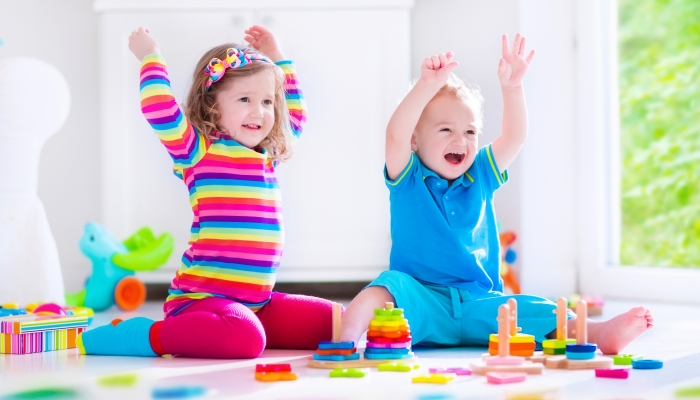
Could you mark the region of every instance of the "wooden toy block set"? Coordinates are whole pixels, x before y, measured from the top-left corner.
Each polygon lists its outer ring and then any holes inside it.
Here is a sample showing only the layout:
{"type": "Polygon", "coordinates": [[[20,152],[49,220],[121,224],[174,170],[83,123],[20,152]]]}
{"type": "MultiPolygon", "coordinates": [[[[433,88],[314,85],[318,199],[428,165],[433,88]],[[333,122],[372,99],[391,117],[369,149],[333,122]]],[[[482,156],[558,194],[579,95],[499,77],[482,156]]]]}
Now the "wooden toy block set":
{"type": "MultiPolygon", "coordinates": [[[[663,363],[657,360],[644,360],[641,356],[625,354],[610,357],[597,353],[597,345],[587,342],[587,313],[590,309],[584,299],[578,299],[576,306],[576,321],[575,338],[568,338],[568,303],[566,298],[557,299],[556,318],[556,338],[544,340],[542,344],[543,351],[536,351],[537,344],[533,335],[522,333],[518,325],[517,300],[510,298],[507,303],[500,306],[497,318],[499,332],[490,335],[488,351],[479,362],[472,363],[469,368],[456,367],[430,368],[428,374],[417,374],[410,379],[414,383],[446,384],[454,381],[458,376],[471,375],[483,375],[489,384],[504,384],[522,382],[531,374],[542,374],[545,368],[577,370],[588,369],[595,370],[595,376],[601,378],[628,379],[630,366],[634,369],[662,369],[663,363]]],[[[383,309],[376,309],[367,331],[367,347],[361,356],[354,343],[340,341],[340,305],[333,305],[333,340],[320,343],[314,355],[307,360],[307,367],[331,369],[330,378],[362,378],[370,371],[370,367],[376,367],[378,372],[412,372],[420,368],[416,357],[411,350],[411,331],[402,309],[394,308],[392,303],[387,303],[383,309]]],[[[281,367],[257,366],[261,368],[289,368],[283,363],[281,367]]],[[[256,371],[256,379],[262,380],[256,371]]]]}
{"type": "Polygon", "coordinates": [[[384,309],[375,309],[374,317],[370,322],[367,333],[367,346],[362,356],[358,353],[354,342],[340,341],[340,321],[341,309],[340,304],[333,303],[333,340],[319,343],[318,349],[308,361],[307,366],[314,368],[324,368],[333,369],[356,368],[375,366],[392,361],[400,361],[404,364],[414,364],[415,356],[411,349],[411,333],[409,325],[403,314],[403,309],[394,308],[392,303],[387,303],[384,309]]]}
{"type": "MultiPolygon", "coordinates": [[[[480,361],[472,363],[469,368],[457,367],[430,368],[428,374],[420,373],[417,358],[411,350],[412,337],[409,322],[400,308],[394,308],[393,303],[386,303],[384,308],[376,309],[368,327],[366,348],[360,354],[354,342],[340,341],[341,305],[334,302],[332,309],[333,329],[332,341],[320,342],[316,351],[307,361],[307,367],[330,369],[329,378],[361,378],[370,372],[370,367],[376,367],[378,372],[418,372],[410,378],[413,383],[446,384],[454,381],[458,376],[483,375],[489,384],[503,384],[521,382],[530,374],[542,374],[544,368],[577,370],[582,369],[593,369],[597,378],[628,379],[630,369],[660,369],[664,364],[657,360],[647,360],[638,355],[623,354],[610,357],[598,354],[596,344],[588,343],[586,322],[588,307],[585,300],[577,301],[575,338],[567,338],[568,304],[565,298],[557,299],[556,318],[556,338],[542,341],[543,351],[537,353],[535,337],[521,332],[518,326],[517,301],[512,298],[498,309],[498,333],[490,334],[488,351],[480,361]]],[[[56,304],[46,304],[21,310],[16,306],[5,304],[0,309],[4,311],[0,316],[0,354],[25,354],[75,348],[77,336],[86,329],[92,314],[84,310],[67,311],[56,304]]],[[[290,381],[298,379],[290,364],[257,364],[254,378],[260,382],[290,381]]]]}
{"type": "Polygon", "coordinates": [[[31,305],[26,308],[20,308],[15,304],[7,303],[0,308],[4,312],[0,313],[0,354],[14,354],[18,355],[76,348],[76,337],[87,328],[92,315],[92,311],[83,310],[67,311],[61,307],[52,303],[37,305],[31,305]]]}

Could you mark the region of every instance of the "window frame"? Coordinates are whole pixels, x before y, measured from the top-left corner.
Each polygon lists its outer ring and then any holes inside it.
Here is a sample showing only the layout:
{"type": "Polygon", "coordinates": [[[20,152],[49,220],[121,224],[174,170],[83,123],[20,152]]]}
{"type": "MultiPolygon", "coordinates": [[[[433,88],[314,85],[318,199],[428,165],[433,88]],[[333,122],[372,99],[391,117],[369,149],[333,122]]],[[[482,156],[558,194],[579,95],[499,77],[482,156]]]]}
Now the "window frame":
{"type": "Polygon", "coordinates": [[[579,289],[584,293],[631,299],[700,303],[700,269],[640,266],[624,266],[619,264],[619,250],[621,230],[621,213],[613,212],[620,209],[620,168],[619,101],[617,79],[617,1],[595,0],[577,0],[575,14],[576,72],[577,180],[579,218],[578,241],[579,289]]]}

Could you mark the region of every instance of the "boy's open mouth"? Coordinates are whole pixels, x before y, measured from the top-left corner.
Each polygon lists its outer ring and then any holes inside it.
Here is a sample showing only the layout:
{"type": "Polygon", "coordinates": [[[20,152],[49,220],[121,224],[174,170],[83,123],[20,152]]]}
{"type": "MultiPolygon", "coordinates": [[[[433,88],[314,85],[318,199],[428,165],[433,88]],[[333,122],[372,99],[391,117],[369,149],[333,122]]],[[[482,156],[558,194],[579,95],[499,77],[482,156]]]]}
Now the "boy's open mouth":
{"type": "Polygon", "coordinates": [[[447,162],[453,165],[457,165],[461,163],[466,155],[463,153],[448,153],[444,155],[444,157],[447,162]]]}
{"type": "Polygon", "coordinates": [[[241,125],[245,128],[253,130],[257,130],[261,128],[261,126],[256,124],[243,124],[245,125],[241,125]]]}

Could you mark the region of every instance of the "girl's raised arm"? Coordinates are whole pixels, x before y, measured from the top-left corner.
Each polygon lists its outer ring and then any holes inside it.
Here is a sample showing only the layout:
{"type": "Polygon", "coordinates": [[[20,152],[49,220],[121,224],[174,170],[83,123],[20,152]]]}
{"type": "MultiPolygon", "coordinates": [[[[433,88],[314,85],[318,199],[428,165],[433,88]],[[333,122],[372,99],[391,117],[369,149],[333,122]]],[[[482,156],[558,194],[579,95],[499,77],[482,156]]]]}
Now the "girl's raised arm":
{"type": "Polygon", "coordinates": [[[206,152],[208,141],[198,133],[188,121],[173,96],[164,59],[160,54],[158,43],[145,28],[139,28],[132,33],[129,39],[129,47],[133,54],[141,61],[140,80],[140,98],[142,113],[152,127],[174,161],[176,174],[181,175],[182,169],[190,167],[198,162],[206,152]]]}
{"type": "Polygon", "coordinates": [[[246,35],[244,39],[254,48],[268,57],[282,69],[285,75],[285,80],[284,85],[286,102],[289,110],[289,118],[293,135],[298,138],[302,132],[306,119],[306,105],[301,91],[298,86],[298,82],[294,65],[291,61],[285,59],[273,34],[268,30],[262,26],[254,25],[245,31],[246,35]]]}

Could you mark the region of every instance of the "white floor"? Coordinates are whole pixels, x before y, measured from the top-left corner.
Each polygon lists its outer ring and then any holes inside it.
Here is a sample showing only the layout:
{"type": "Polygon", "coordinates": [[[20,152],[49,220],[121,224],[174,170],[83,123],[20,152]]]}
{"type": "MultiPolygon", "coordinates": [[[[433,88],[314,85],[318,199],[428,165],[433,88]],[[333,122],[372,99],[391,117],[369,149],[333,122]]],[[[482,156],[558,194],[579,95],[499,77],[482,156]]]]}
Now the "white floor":
{"type": "MultiPolygon", "coordinates": [[[[363,379],[330,379],[327,370],[307,369],[304,360],[312,352],[268,350],[257,360],[225,361],[193,359],[80,356],[73,350],[25,355],[0,355],[0,397],[23,390],[46,388],[68,388],[77,391],[73,398],[95,399],[100,398],[129,399],[151,398],[152,389],[187,385],[204,386],[208,391],[202,399],[237,398],[334,399],[356,398],[427,399],[569,398],[672,399],[677,388],[700,385],[700,307],[683,306],[668,304],[647,304],[655,314],[656,326],[629,346],[624,352],[665,361],[662,370],[632,370],[628,380],[596,379],[591,371],[572,371],[546,370],[542,376],[531,376],[523,383],[500,386],[487,384],[484,377],[458,377],[456,381],[447,385],[411,384],[412,373],[371,372],[363,379]],[[291,363],[293,371],[299,375],[298,381],[263,383],[254,380],[255,363],[291,363]],[[97,382],[98,377],[116,373],[134,373],[139,377],[135,386],[119,388],[102,387],[97,382]]],[[[467,366],[484,352],[485,348],[451,348],[436,350],[415,350],[421,362],[420,372],[426,372],[429,367],[467,366]]],[[[116,310],[98,315],[91,326],[99,326],[117,317],[126,318],[137,315],[160,319],[160,304],[149,303],[135,313],[121,313],[116,310]]],[[[604,318],[608,318],[638,304],[619,301],[607,301],[604,318]]]]}

